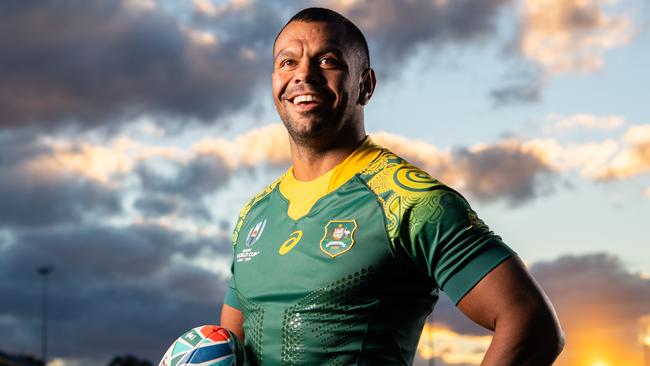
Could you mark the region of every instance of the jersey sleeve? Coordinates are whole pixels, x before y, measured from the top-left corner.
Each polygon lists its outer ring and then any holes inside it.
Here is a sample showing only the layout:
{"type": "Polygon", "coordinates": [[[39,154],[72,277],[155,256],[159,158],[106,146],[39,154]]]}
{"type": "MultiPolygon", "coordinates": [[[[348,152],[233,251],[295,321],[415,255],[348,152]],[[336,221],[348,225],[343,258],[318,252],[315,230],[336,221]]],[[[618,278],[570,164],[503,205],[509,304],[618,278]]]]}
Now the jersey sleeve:
{"type": "Polygon", "coordinates": [[[228,280],[225,297],[224,298],[224,303],[236,309],[241,310],[241,307],[237,293],[234,275],[235,251],[235,247],[237,242],[238,236],[238,232],[241,226],[238,222],[237,228],[233,231],[232,246],[232,260],[230,268],[230,279],[228,280]]]}
{"type": "Polygon", "coordinates": [[[232,244],[233,242],[232,249],[233,254],[230,268],[230,272],[231,276],[227,284],[226,293],[224,299],[224,303],[238,310],[241,310],[241,307],[237,293],[234,275],[235,251],[235,247],[237,240],[237,230],[233,235],[232,244]]]}
{"type": "Polygon", "coordinates": [[[224,300],[224,304],[225,304],[238,310],[241,310],[241,306],[237,295],[236,289],[234,285],[234,281],[232,277],[231,278],[228,282],[228,283],[224,300]]]}
{"type": "Polygon", "coordinates": [[[486,275],[499,264],[515,254],[509,247],[480,220],[465,199],[458,193],[450,189],[441,189],[434,192],[411,210],[408,216],[408,228],[409,238],[401,242],[408,243],[406,250],[419,267],[423,267],[439,288],[445,292],[455,304],[486,275]]]}

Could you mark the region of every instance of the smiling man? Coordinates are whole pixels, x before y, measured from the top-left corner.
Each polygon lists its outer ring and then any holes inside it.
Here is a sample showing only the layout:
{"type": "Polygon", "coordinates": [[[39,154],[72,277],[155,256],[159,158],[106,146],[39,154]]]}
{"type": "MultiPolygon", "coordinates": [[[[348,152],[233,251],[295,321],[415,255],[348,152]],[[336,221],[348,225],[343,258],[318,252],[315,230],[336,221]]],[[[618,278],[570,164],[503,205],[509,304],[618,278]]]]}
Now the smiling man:
{"type": "Polygon", "coordinates": [[[372,141],[365,133],[364,108],[372,97],[376,82],[374,71],[370,67],[367,43],[358,28],[340,14],[321,8],[310,8],[297,13],[279,33],[274,44],[273,93],[275,106],[288,131],[293,167],[251,200],[242,210],[233,235],[234,253],[231,278],[222,314],[222,325],[235,333],[244,343],[249,364],[263,365],[411,365],[423,325],[443,289],[468,317],[495,333],[483,365],[550,365],[563,346],[563,335],[551,304],[514,253],[480,219],[461,195],[372,141]]]}

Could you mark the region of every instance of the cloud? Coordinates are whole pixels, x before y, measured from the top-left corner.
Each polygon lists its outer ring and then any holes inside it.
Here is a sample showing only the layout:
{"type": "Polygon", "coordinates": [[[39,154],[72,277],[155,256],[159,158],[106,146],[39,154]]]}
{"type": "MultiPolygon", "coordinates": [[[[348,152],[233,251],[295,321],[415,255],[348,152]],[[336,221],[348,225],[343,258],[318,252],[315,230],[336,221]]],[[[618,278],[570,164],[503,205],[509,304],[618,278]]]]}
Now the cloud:
{"type": "Polygon", "coordinates": [[[501,142],[495,146],[478,147],[470,150],[459,150],[456,161],[459,170],[462,172],[461,187],[465,187],[472,196],[479,200],[486,201],[491,201],[506,197],[511,205],[517,205],[531,199],[549,192],[553,188],[552,179],[555,175],[553,168],[542,158],[533,152],[526,149],[525,145],[517,140],[501,142]]]}
{"type": "Polygon", "coordinates": [[[613,8],[622,1],[616,0],[524,0],[518,8],[519,16],[519,24],[514,43],[506,48],[506,54],[514,58],[515,68],[506,74],[506,79],[503,84],[490,92],[495,107],[507,106],[540,101],[543,87],[549,83],[551,78],[560,74],[573,72],[588,73],[601,69],[604,65],[604,55],[608,50],[627,45],[633,38],[635,29],[630,12],[623,13],[613,8]]]}
{"type": "MultiPolygon", "coordinates": [[[[642,316],[650,314],[650,277],[630,271],[618,257],[604,252],[578,255],[566,255],[551,260],[536,262],[529,266],[529,271],[540,284],[554,305],[567,339],[567,345],[554,365],[565,366],[593,363],[595,359],[600,359],[611,365],[632,365],[642,359],[642,350],[638,342],[639,321],[642,316]]],[[[433,341],[437,345],[436,364],[452,365],[462,362],[468,365],[479,364],[490,342],[491,333],[470,321],[443,294],[437,304],[433,314],[433,327],[425,329],[418,347],[419,365],[426,365],[431,355],[429,332],[432,328],[433,341]],[[445,358],[445,351],[449,356],[464,348],[464,360],[445,358]]]]}
{"type": "Polygon", "coordinates": [[[0,78],[0,127],[9,128],[35,124],[53,127],[68,123],[89,127],[110,123],[114,125],[142,115],[156,116],[160,123],[177,120],[212,122],[225,113],[247,107],[261,75],[262,65],[259,60],[246,57],[241,51],[252,40],[214,35],[180,22],[157,7],[136,5],[145,2],[121,1],[112,2],[67,0],[63,3],[50,1],[35,3],[12,1],[0,3],[0,44],[3,50],[0,66],[4,71],[0,78]]]}
{"type": "Polygon", "coordinates": [[[621,180],[630,177],[650,172],[650,125],[637,125],[629,127],[623,137],[623,141],[627,146],[619,151],[596,175],[596,179],[605,181],[616,180],[621,180]]]}
{"type": "Polygon", "coordinates": [[[650,313],[650,280],[637,273],[630,272],[617,257],[603,253],[586,255],[568,255],[552,261],[536,263],[531,266],[531,272],[542,286],[555,306],[562,325],[567,335],[567,345],[557,362],[558,366],[582,364],[590,362],[589,357],[598,357],[612,364],[633,364],[642,359],[641,349],[638,345],[638,323],[640,316],[650,313]]]}
{"type": "Polygon", "coordinates": [[[377,58],[385,66],[382,70],[390,74],[389,68],[403,62],[405,57],[416,54],[420,47],[438,51],[438,47],[455,44],[480,44],[490,39],[496,32],[496,23],[500,10],[512,2],[508,0],[471,1],[470,0],[434,1],[419,0],[402,2],[396,2],[388,0],[368,1],[330,0],[321,3],[338,11],[347,16],[361,28],[370,40],[374,40],[376,47],[371,48],[371,57],[377,58]]]}
{"type": "Polygon", "coordinates": [[[503,140],[491,145],[484,144],[450,151],[439,151],[432,145],[424,142],[412,141],[387,133],[375,133],[377,142],[386,146],[410,162],[422,168],[434,177],[480,201],[487,202],[504,199],[511,205],[515,206],[549,192],[552,188],[555,171],[543,152],[517,140],[503,140]]]}
{"type": "Polygon", "coordinates": [[[493,101],[493,106],[498,107],[516,105],[535,102],[539,101],[541,98],[542,89],[545,84],[545,80],[542,74],[536,73],[530,73],[526,75],[520,75],[508,82],[504,85],[494,89],[490,92],[490,96],[493,101]]]}
{"type": "Polygon", "coordinates": [[[547,129],[547,133],[553,130],[561,131],[581,128],[581,129],[604,130],[614,130],[624,125],[624,117],[614,115],[610,116],[599,116],[583,113],[580,113],[569,116],[564,116],[552,114],[546,117],[547,122],[553,124],[547,129]]]}
{"type": "Polygon", "coordinates": [[[64,222],[84,222],[91,215],[110,215],[119,213],[122,209],[121,204],[115,195],[116,191],[112,187],[82,176],[65,174],[49,165],[40,171],[37,167],[45,167],[35,163],[44,157],[57,155],[50,146],[30,140],[27,136],[16,134],[0,134],[0,193],[1,208],[0,213],[0,227],[19,227],[52,225],[64,222]]]}
{"type": "Polygon", "coordinates": [[[82,227],[74,226],[16,232],[12,243],[0,250],[0,293],[9,294],[0,305],[0,332],[15,335],[3,341],[3,348],[16,352],[35,353],[38,335],[30,330],[38,328],[39,318],[38,306],[26,306],[40,302],[40,280],[34,271],[36,267],[45,264],[54,265],[54,271],[49,275],[50,337],[50,350],[53,355],[68,360],[82,360],[85,365],[106,364],[112,355],[132,353],[157,361],[170,343],[189,327],[218,322],[220,305],[225,291],[225,280],[220,271],[208,270],[194,264],[193,259],[208,258],[214,259],[230,257],[230,247],[227,237],[194,237],[162,227],[135,225],[120,227],[86,225],[82,227]]]}
{"type": "Polygon", "coordinates": [[[603,55],[606,50],[627,44],[632,38],[632,20],[626,15],[613,15],[609,6],[620,2],[615,0],[524,0],[522,8],[522,31],[519,46],[523,56],[541,66],[547,73],[554,74],[569,72],[590,72],[601,68],[603,64],[603,55]]]}
{"type": "Polygon", "coordinates": [[[491,335],[484,336],[468,335],[456,333],[445,326],[425,324],[418,346],[418,352],[420,357],[427,360],[432,358],[441,359],[447,365],[479,365],[492,339],[491,335]]]}
{"type": "MultiPolygon", "coordinates": [[[[45,152],[24,155],[19,165],[31,178],[45,176],[62,176],[69,180],[81,179],[107,191],[124,195],[125,189],[131,189],[129,205],[141,214],[144,221],[153,220],[158,224],[180,222],[184,216],[207,223],[213,219],[207,199],[217,194],[231,182],[233,177],[248,171],[265,171],[286,169],[290,163],[287,132],[281,124],[273,124],[254,129],[232,138],[204,138],[184,148],[149,145],[118,136],[104,144],[83,142],[76,139],[42,138],[37,146],[45,152]]],[[[520,138],[505,138],[492,142],[441,150],[432,144],[384,132],[372,133],[373,139],[441,181],[482,202],[504,201],[513,207],[553,192],[560,177],[575,172],[588,181],[605,181],[630,177],[644,173],[650,169],[650,159],[646,159],[646,145],[650,146],[650,133],[646,125],[632,125],[617,139],[578,143],[561,141],[552,137],[530,139],[520,138]]],[[[582,113],[565,118],[558,116],[549,117],[553,124],[552,131],[575,128],[613,128],[625,123],[620,116],[598,117],[582,113]]]]}

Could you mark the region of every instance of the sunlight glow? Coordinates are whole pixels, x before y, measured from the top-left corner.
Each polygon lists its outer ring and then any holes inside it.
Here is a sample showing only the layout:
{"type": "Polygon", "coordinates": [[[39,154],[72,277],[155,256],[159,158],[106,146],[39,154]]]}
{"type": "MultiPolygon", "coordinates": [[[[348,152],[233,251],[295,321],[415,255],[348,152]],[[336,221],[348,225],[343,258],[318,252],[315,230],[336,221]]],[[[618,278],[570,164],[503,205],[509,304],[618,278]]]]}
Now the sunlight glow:
{"type": "Polygon", "coordinates": [[[447,364],[466,364],[479,365],[490,344],[492,336],[487,336],[464,335],[455,332],[443,326],[436,324],[435,325],[425,324],[418,347],[418,353],[423,359],[440,358],[447,364]]]}
{"type": "Polygon", "coordinates": [[[597,360],[590,364],[592,365],[589,366],[611,366],[605,361],[601,360],[597,360]]]}
{"type": "Polygon", "coordinates": [[[640,327],[640,341],[643,346],[650,347],[650,314],[644,316],[639,319],[640,327]]]}

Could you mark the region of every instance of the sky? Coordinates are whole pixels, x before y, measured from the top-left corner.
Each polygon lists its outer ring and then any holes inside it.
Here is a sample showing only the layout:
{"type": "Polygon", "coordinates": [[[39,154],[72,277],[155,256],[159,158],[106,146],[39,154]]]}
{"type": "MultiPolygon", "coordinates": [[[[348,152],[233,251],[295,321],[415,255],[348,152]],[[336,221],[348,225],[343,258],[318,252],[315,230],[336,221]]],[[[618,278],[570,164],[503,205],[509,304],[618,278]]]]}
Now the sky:
{"type": "MultiPolygon", "coordinates": [[[[650,83],[650,3],[643,0],[340,0],[306,1],[218,0],[0,1],[0,300],[0,351],[40,355],[42,281],[35,269],[46,264],[55,267],[48,280],[49,358],[53,366],[90,366],[107,364],[114,355],[131,354],[157,363],[171,341],[191,327],[218,322],[231,255],[230,235],[238,211],[249,198],[289,167],[288,139],[270,99],[271,48],[274,35],[296,10],[315,5],[333,8],[353,20],[368,38],[372,65],[378,76],[377,90],[366,110],[366,129],[373,139],[467,196],[480,217],[520,255],[554,304],[568,340],[557,366],[642,365],[639,318],[650,313],[650,245],[647,232],[650,213],[650,112],[647,87],[650,83]]],[[[437,365],[478,365],[491,335],[468,320],[443,295],[423,333],[415,365],[426,365],[433,356],[437,365]]]]}

